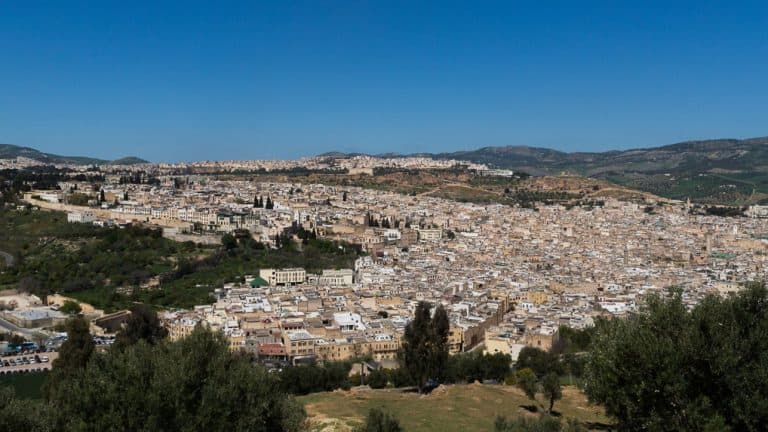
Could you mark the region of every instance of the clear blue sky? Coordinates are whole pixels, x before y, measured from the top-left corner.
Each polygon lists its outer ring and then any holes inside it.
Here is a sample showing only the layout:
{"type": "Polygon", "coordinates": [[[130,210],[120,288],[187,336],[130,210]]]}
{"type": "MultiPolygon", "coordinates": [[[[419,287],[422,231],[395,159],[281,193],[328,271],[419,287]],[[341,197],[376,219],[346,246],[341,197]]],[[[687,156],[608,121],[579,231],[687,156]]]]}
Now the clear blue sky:
{"type": "Polygon", "coordinates": [[[157,161],[245,158],[287,158],[335,150],[377,152],[449,151],[499,145],[532,145],[571,151],[590,151],[661,145],[688,139],[768,135],[768,2],[651,1],[569,2],[395,1],[246,1],[242,2],[140,1],[43,2],[18,0],[0,3],[0,142],[30,146],[49,152],[110,158],[131,154],[157,161]]]}

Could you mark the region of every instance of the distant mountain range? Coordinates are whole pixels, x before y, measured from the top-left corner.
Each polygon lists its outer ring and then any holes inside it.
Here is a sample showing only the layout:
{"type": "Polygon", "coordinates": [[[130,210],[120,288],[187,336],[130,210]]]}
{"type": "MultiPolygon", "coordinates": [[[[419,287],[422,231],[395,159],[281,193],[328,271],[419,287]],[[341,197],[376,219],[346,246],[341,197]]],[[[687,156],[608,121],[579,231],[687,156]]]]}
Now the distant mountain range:
{"type": "MultiPolygon", "coordinates": [[[[386,157],[420,156],[438,159],[455,159],[487,164],[494,167],[517,170],[536,175],[574,174],[605,180],[628,187],[675,199],[691,199],[698,202],[737,204],[768,203],[768,137],[747,139],[721,139],[684,142],[660,147],[604,152],[578,152],[568,153],[550,149],[522,146],[486,147],[475,150],[444,153],[422,153],[407,155],[389,153],[371,156],[386,157]]],[[[136,157],[127,157],[111,161],[87,157],[66,156],[44,153],[31,148],[0,143],[0,159],[7,158],[25,157],[50,163],[134,165],[148,162],[136,157]]],[[[329,152],[319,156],[333,158],[341,158],[363,155],[359,153],[329,152]]]]}
{"type": "MultiPolygon", "coordinates": [[[[604,152],[578,152],[570,153],[549,149],[522,146],[486,147],[475,150],[432,154],[426,153],[407,155],[431,157],[438,159],[455,159],[487,164],[494,167],[523,171],[535,175],[555,175],[567,173],[602,179],[633,188],[676,199],[690,198],[699,202],[742,204],[768,201],[768,137],[744,139],[721,139],[684,142],[660,147],[604,152]]],[[[326,153],[328,157],[352,156],[340,153],[326,153]]]]}
{"type": "Polygon", "coordinates": [[[80,156],[63,156],[41,152],[36,149],[9,144],[0,144],[0,159],[13,159],[19,157],[24,157],[48,163],[72,164],[85,165],[107,164],[124,165],[130,165],[148,163],[147,161],[133,156],[120,158],[112,161],[80,156]]]}

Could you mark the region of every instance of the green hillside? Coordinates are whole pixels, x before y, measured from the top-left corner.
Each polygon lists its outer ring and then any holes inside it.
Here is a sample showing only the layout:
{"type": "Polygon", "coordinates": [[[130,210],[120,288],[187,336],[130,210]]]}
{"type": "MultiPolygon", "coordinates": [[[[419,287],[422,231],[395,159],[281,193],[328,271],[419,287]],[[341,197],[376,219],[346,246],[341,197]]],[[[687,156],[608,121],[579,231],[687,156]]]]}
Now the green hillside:
{"type": "Polygon", "coordinates": [[[96,165],[114,164],[123,165],[129,165],[147,163],[145,160],[135,157],[125,157],[112,161],[89,157],[81,156],[63,156],[49,153],[45,153],[29,147],[25,147],[9,144],[0,144],[0,159],[12,159],[22,157],[36,160],[47,163],[56,164],[96,165]]]}

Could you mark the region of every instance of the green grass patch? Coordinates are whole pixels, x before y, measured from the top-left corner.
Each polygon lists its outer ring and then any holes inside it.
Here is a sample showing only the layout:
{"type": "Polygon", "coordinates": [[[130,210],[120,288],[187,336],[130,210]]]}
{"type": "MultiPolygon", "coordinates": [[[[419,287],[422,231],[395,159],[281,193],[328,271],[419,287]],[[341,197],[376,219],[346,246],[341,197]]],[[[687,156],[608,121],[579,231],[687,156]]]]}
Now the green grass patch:
{"type": "MultiPolygon", "coordinates": [[[[471,384],[447,386],[443,389],[439,388],[432,395],[422,396],[414,393],[404,392],[400,389],[339,391],[328,393],[317,393],[297,398],[303,403],[312,421],[321,423],[336,420],[337,424],[353,425],[362,421],[366,414],[371,408],[380,407],[393,413],[400,421],[404,429],[410,432],[440,431],[445,432],[471,432],[490,431],[497,416],[512,418],[531,414],[522,407],[533,404],[518,388],[506,386],[471,384]]],[[[555,411],[560,413],[564,419],[574,418],[586,425],[605,424],[609,421],[600,407],[590,405],[583,394],[574,387],[564,388],[564,399],[555,403],[555,411]]]]}
{"type": "Polygon", "coordinates": [[[48,372],[40,372],[38,373],[28,373],[6,374],[0,375],[0,386],[9,386],[14,389],[16,397],[23,399],[30,399],[37,400],[42,399],[42,388],[48,378],[48,372]]]}
{"type": "Polygon", "coordinates": [[[63,212],[31,211],[21,212],[5,209],[0,211],[0,249],[14,254],[19,260],[15,266],[0,273],[0,287],[17,287],[41,296],[56,292],[71,296],[108,312],[126,308],[136,301],[156,306],[185,308],[211,302],[210,294],[213,289],[264,268],[302,267],[313,273],[326,269],[351,268],[358,255],[357,251],[347,245],[319,239],[311,239],[304,245],[287,244],[281,249],[270,249],[255,241],[241,241],[234,249],[226,250],[220,246],[203,246],[188,242],[181,243],[164,238],[159,230],[139,227],[117,228],[100,228],[86,224],[69,224],[63,212]],[[159,287],[147,283],[154,280],[160,281],[159,287]],[[117,289],[128,294],[118,294],[117,289]]]}

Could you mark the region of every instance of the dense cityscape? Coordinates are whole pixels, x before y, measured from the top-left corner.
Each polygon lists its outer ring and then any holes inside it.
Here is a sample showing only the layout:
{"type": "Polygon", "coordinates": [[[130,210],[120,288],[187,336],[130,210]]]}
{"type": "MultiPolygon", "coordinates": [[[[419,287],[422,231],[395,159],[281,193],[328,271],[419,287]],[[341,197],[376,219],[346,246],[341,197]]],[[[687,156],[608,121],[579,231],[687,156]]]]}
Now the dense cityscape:
{"type": "Polygon", "coordinates": [[[0,8],[1,83],[0,100],[0,432],[760,432],[768,429],[768,139],[765,128],[768,63],[768,3],[666,2],[589,2],[553,4],[542,2],[137,2],[4,2],[0,8]]]}

